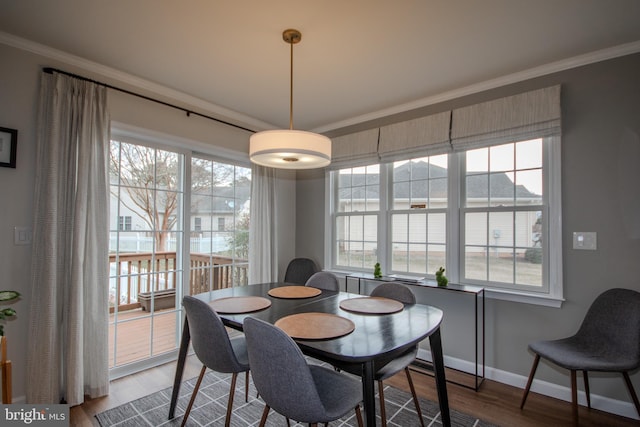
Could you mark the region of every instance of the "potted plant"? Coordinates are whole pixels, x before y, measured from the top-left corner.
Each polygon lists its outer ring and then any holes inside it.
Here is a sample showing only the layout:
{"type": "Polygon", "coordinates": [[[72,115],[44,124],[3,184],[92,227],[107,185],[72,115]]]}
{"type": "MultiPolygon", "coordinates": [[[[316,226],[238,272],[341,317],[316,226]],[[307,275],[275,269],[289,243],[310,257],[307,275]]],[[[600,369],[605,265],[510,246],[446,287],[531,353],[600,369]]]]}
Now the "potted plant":
{"type": "MultiPolygon", "coordinates": [[[[6,359],[7,351],[7,341],[4,335],[4,328],[3,321],[8,317],[12,317],[16,315],[15,309],[8,307],[0,308],[0,372],[2,380],[2,404],[8,404],[12,403],[11,376],[11,361],[6,359]]],[[[12,301],[20,297],[19,293],[15,291],[0,291],[0,302],[12,301]]]]}
{"type": "MultiPolygon", "coordinates": [[[[0,302],[4,303],[5,302],[14,300],[20,297],[20,293],[13,291],[9,290],[7,291],[0,291],[0,302]]],[[[9,317],[15,316],[17,314],[14,308],[7,307],[0,309],[0,321],[2,321],[9,317]]],[[[0,322],[0,336],[4,336],[4,325],[0,322]]]]}

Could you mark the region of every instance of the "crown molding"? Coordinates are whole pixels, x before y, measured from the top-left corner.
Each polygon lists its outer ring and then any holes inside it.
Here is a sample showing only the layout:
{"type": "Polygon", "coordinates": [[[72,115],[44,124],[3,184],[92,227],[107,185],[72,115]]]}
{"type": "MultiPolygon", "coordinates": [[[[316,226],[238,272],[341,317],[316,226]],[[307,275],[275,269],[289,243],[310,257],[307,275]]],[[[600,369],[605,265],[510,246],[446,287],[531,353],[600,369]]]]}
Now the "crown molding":
{"type": "Polygon", "coordinates": [[[69,66],[102,76],[116,82],[122,83],[147,92],[179,102],[212,115],[221,119],[238,124],[242,126],[259,130],[273,129],[275,126],[201,99],[147,80],[89,60],[4,32],[0,31],[0,43],[38,55],[69,66]]]}
{"type": "MultiPolygon", "coordinates": [[[[640,52],[640,40],[565,59],[446,92],[384,109],[321,126],[309,131],[323,133],[401,113],[488,90],[562,71],[610,59],[640,52]]],[[[264,130],[276,128],[273,124],[264,122],[223,107],[112,68],[35,42],[0,31],[0,43],[26,51],[132,86],[185,104],[212,114],[226,120],[239,123],[243,126],[264,130]]]]}
{"type": "Polygon", "coordinates": [[[314,132],[323,133],[370,121],[428,106],[488,90],[562,71],[586,65],[640,52],[640,41],[636,41],[600,50],[550,63],[519,72],[511,74],[435,95],[374,112],[369,113],[322,126],[311,130],[314,132]]]}

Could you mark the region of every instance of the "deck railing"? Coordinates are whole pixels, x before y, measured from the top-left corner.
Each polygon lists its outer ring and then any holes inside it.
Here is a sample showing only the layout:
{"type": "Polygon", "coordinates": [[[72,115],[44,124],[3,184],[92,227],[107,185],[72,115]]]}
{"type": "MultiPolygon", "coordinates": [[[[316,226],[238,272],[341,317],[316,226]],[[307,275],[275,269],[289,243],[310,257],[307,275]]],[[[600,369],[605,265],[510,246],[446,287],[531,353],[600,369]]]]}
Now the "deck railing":
{"type": "MultiPolygon", "coordinates": [[[[115,306],[121,311],[139,308],[141,304],[138,300],[138,295],[153,292],[171,290],[176,288],[178,270],[176,264],[176,252],[158,252],[154,253],[132,253],[110,254],[109,259],[111,275],[110,282],[110,309],[112,313],[115,306]]],[[[228,257],[214,255],[190,253],[189,286],[190,294],[196,294],[212,290],[247,284],[247,275],[248,261],[235,259],[228,257]]]]}

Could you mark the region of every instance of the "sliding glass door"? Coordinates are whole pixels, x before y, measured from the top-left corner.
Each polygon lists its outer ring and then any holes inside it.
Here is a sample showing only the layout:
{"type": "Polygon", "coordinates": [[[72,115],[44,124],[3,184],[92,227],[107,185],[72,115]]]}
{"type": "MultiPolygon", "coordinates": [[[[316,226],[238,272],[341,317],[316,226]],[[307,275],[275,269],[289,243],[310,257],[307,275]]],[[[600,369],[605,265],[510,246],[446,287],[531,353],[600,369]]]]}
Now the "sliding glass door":
{"type": "Polygon", "coordinates": [[[177,325],[180,321],[176,302],[182,287],[183,229],[184,173],[184,154],[120,141],[111,141],[109,165],[111,189],[110,226],[110,281],[109,285],[110,317],[110,368],[140,363],[175,350],[178,343],[177,325]]]}
{"type": "Polygon", "coordinates": [[[196,294],[210,290],[247,284],[249,216],[251,169],[192,154],[188,151],[140,144],[136,139],[111,140],[109,161],[110,183],[110,221],[109,344],[111,377],[115,378],[174,358],[179,344],[183,315],[180,302],[184,294],[196,294]]]}

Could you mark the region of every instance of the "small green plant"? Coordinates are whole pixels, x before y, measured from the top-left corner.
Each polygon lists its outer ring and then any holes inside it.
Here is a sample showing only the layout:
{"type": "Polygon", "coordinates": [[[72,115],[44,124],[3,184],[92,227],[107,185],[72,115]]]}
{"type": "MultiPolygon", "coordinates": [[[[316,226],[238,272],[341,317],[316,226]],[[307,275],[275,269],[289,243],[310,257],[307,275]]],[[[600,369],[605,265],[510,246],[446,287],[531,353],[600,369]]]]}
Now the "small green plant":
{"type": "Polygon", "coordinates": [[[382,276],[381,267],[379,262],[377,262],[374,266],[374,274],[373,272],[374,278],[381,278],[382,276]]]}
{"type": "Polygon", "coordinates": [[[448,282],[448,278],[444,275],[445,269],[441,266],[435,273],[437,285],[441,287],[447,286],[448,282]]]}
{"type": "MultiPolygon", "coordinates": [[[[12,301],[20,297],[19,293],[15,291],[0,291],[0,302],[12,301]]],[[[4,308],[0,310],[0,322],[8,317],[15,316],[17,314],[14,308],[4,308]]],[[[0,336],[4,336],[4,325],[0,323],[0,336]]]]}

